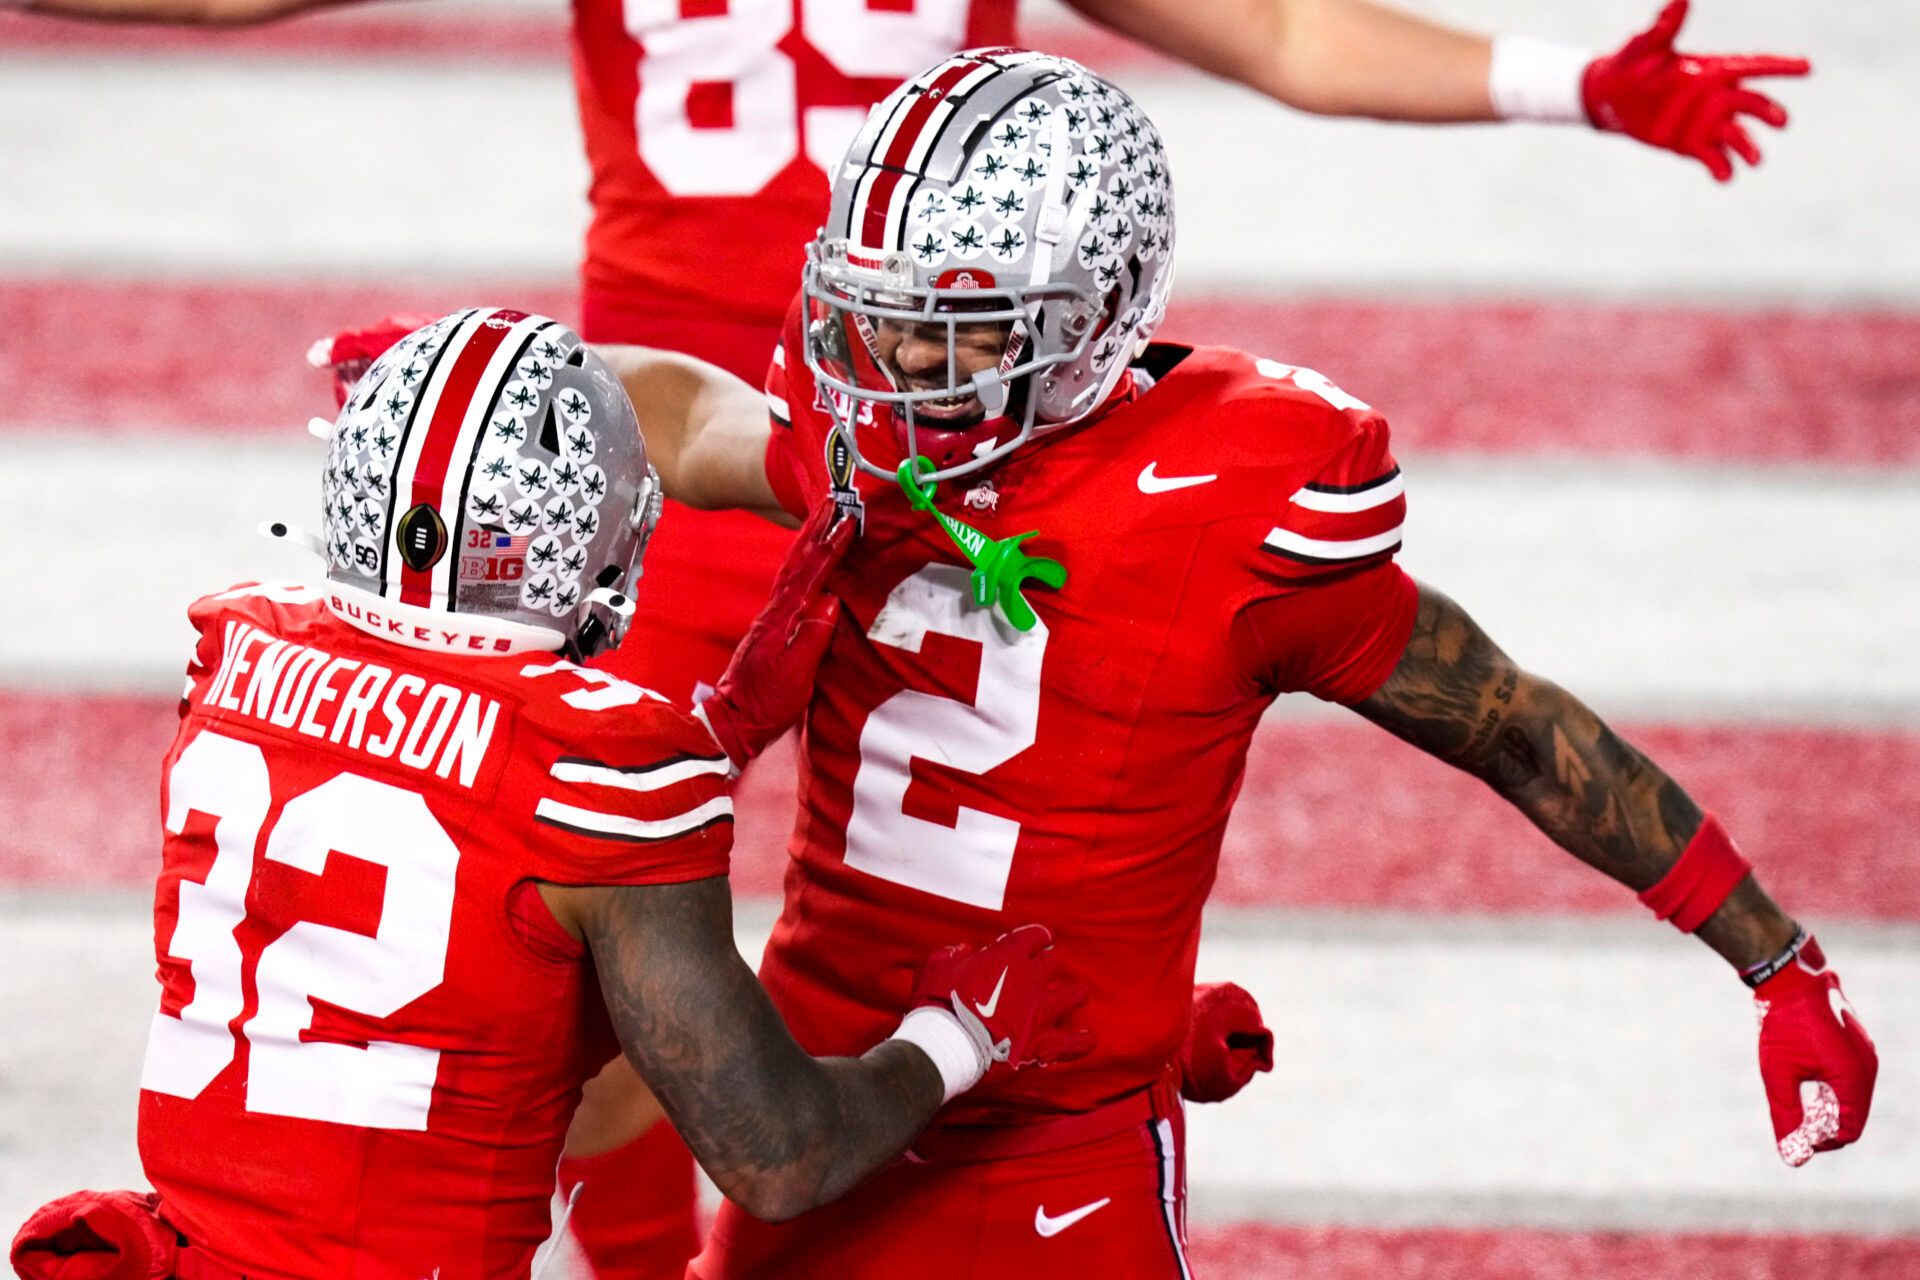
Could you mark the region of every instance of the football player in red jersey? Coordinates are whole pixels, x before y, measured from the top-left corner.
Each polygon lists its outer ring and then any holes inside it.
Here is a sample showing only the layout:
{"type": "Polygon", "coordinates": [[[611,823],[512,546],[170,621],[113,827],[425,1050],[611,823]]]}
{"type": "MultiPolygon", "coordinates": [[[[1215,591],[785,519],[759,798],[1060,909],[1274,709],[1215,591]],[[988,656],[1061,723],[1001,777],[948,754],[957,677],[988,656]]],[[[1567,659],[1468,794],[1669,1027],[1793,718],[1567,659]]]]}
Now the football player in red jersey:
{"type": "MultiPolygon", "coordinates": [[[[573,68],[592,181],[580,331],[590,340],[683,351],[758,383],[828,193],[827,173],[869,108],[902,79],[945,53],[1012,40],[1015,0],[573,0],[573,68]]],[[[1779,57],[1698,55],[1674,49],[1688,0],[1671,0],[1652,25],[1617,51],[1594,53],[1518,35],[1489,39],[1367,0],[1067,0],[1083,16],[1213,74],[1314,114],[1443,124],[1511,119],[1576,123],[1623,134],[1699,161],[1718,181],[1761,158],[1743,120],[1786,124],[1786,111],[1748,84],[1755,76],[1804,75],[1805,60],[1779,57]]],[[[609,656],[610,669],[680,699],[711,683],[764,596],[787,535],[745,510],[781,519],[776,507],[700,501],[670,485],[673,532],[650,561],[656,606],[635,619],[636,642],[609,656]]],[[[658,1111],[618,1062],[583,1105],[570,1150],[604,1190],[582,1198],[576,1229],[607,1279],[666,1274],[692,1237],[692,1164],[669,1133],[628,1148],[631,1133],[644,1131],[658,1111]],[[665,1186],[664,1162],[679,1164],[681,1191],[664,1204],[608,1203],[607,1185],[665,1186]],[[658,1254],[667,1272],[634,1260],[658,1254]]],[[[25,0],[24,8],[89,18],[222,24],[262,22],[340,0],[25,0]]]]}
{"type": "Polygon", "coordinates": [[[799,540],[769,607],[698,722],[661,696],[582,663],[621,643],[660,495],[630,404],[606,366],[564,325],[519,312],[472,308],[423,327],[375,363],[331,428],[321,538],[273,526],[326,557],[325,582],[245,584],[201,600],[179,731],[163,765],[164,862],[156,892],[155,935],[162,991],[141,1075],[139,1144],[156,1197],[82,1193],[37,1215],[12,1250],[23,1276],[402,1280],[524,1277],[545,1236],[562,1139],[582,1085],[622,1047],[720,1187],[760,1217],[787,1218],[835,1197],[902,1150],[941,1104],[988,1077],[1085,1051],[1085,1037],[1057,1025],[1075,1002],[1038,927],[932,953],[896,1027],[854,1057],[815,1059],[801,1052],[736,950],[727,881],[733,761],[790,719],[781,690],[806,687],[833,605],[815,590],[851,534],[826,504],[799,540]]]}
{"type": "Polygon", "coordinates": [[[839,1053],[870,1042],[907,989],[900,965],[949,932],[988,936],[1029,915],[1052,928],[1065,970],[1087,984],[1099,1050],[1076,1063],[969,1095],[915,1141],[917,1161],[886,1169],[833,1207],[774,1228],[725,1208],[692,1274],[705,1280],[749,1276],[1122,1274],[1184,1276],[1181,1114],[1171,1068],[1188,1015],[1199,923],[1252,732],[1276,694],[1300,689],[1345,706],[1487,783],[1566,850],[1636,892],[1655,914],[1698,936],[1748,980],[1761,1009],[1760,1066],[1781,1156],[1795,1164],[1860,1136],[1878,1061],[1816,943],[1769,899],[1721,824],[1571,694],[1514,664],[1457,604],[1398,568],[1406,490],[1382,414],[1314,371],[1233,351],[1151,344],[1169,289],[1176,226],[1167,158],[1153,123],[1117,88],[1070,62],[1017,50],[982,50],[943,61],[877,106],[846,158],[770,376],[771,424],[750,390],[711,370],[691,397],[686,363],[627,349],[608,353],[641,407],[667,484],[701,500],[801,512],[828,500],[862,523],[861,534],[827,584],[843,603],[804,718],[804,774],[785,903],[760,974],[805,1047],[839,1053]]]}

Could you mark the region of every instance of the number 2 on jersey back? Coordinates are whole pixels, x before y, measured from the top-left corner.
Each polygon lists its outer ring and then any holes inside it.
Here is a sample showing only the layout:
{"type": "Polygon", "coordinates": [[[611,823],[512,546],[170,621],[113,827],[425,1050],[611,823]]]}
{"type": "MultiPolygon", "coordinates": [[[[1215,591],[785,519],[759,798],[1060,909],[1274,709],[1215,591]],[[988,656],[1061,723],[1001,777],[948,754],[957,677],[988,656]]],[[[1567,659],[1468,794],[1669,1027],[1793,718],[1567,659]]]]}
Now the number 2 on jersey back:
{"type": "MultiPolygon", "coordinates": [[[[369,1018],[386,1018],[444,981],[459,851],[418,793],[344,772],[286,802],[268,834],[262,857],[319,877],[333,850],[383,867],[387,872],[378,925],[373,936],[302,920],[262,949],[254,968],[259,1007],[242,1029],[251,1047],[246,1092],[249,1111],[375,1128],[425,1130],[441,1053],[421,1046],[371,1040],[365,1047],[302,1039],[315,1017],[314,999],[369,1018]]],[[[260,746],[204,729],[181,753],[168,776],[166,830],[177,839],[194,811],[214,819],[215,856],[203,883],[181,882],[176,924],[164,952],[190,966],[194,995],[178,1013],[155,1012],[141,1078],[144,1089],[190,1099],[198,1096],[230,1063],[238,1051],[231,1023],[243,1010],[244,957],[235,932],[245,919],[255,851],[273,800],[266,756],[260,746]]]]}
{"type": "MultiPolygon", "coordinates": [[[[742,196],[757,193],[800,154],[804,128],[806,155],[825,172],[838,163],[867,112],[859,106],[812,106],[802,116],[794,59],[779,46],[794,26],[794,0],[726,0],[723,12],[683,17],[681,0],[624,0],[627,30],[641,46],[635,114],[639,155],[665,189],[676,196],[742,196]]],[[[960,47],[966,35],[968,0],[916,0],[907,10],[876,11],[864,0],[801,0],[801,27],[806,41],[844,77],[901,80],[960,47]]]]}
{"type": "Polygon", "coordinates": [[[914,758],[977,774],[987,773],[1035,744],[1043,660],[1049,632],[1043,620],[1024,633],[996,623],[994,610],[972,604],[968,569],[930,564],[896,585],[868,630],[870,640],[919,654],[928,633],[979,643],[982,661],[972,704],[910,688],[895,694],[870,712],[862,732],[846,845],[846,864],[872,876],[993,911],[1002,907],[1021,826],[1011,819],[960,806],[952,827],[906,814],[904,806],[914,758]]]}

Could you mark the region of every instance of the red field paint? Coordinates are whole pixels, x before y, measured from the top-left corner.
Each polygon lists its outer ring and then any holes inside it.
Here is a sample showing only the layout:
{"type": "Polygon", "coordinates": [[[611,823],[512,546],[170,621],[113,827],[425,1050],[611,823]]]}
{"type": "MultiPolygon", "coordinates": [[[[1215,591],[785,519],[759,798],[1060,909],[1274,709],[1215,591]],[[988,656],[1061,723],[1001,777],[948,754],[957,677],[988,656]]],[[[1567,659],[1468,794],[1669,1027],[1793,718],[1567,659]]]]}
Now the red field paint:
{"type": "MultiPolygon", "coordinates": [[[[1481,785],[1357,720],[1269,723],[1257,741],[1222,861],[1214,901],[1243,906],[1385,908],[1424,912],[1640,912],[1634,897],[1560,851],[1481,785]]],[[[1911,832],[1920,829],[1920,733],[1878,730],[1666,726],[1627,728],[1628,735],[1721,814],[1770,887],[1807,917],[1920,920],[1920,866],[1911,855],[1911,832]]],[[[176,724],[173,704],[151,696],[0,692],[0,756],[10,763],[0,780],[0,884],[138,884],[151,877],[158,848],[158,764],[176,724]]],[[[793,806],[794,768],[790,744],[782,742],[750,771],[737,796],[736,892],[749,897],[778,894],[793,806]]]]}
{"type": "MultiPolygon", "coordinates": [[[[1375,303],[1190,298],[1176,304],[1164,333],[1175,339],[1227,343],[1316,369],[1389,414],[1400,450],[1915,465],[1920,455],[1920,312],[1891,310],[1732,310],[1557,302],[1375,303]]],[[[110,430],[251,431],[294,425],[332,409],[324,378],[304,367],[303,355],[314,338],[403,309],[438,313],[463,305],[507,305],[572,322],[578,302],[570,284],[487,281],[347,285],[307,282],[198,284],[41,277],[0,282],[0,307],[11,327],[0,347],[0,380],[13,389],[0,430],[69,427],[110,430]]]]}

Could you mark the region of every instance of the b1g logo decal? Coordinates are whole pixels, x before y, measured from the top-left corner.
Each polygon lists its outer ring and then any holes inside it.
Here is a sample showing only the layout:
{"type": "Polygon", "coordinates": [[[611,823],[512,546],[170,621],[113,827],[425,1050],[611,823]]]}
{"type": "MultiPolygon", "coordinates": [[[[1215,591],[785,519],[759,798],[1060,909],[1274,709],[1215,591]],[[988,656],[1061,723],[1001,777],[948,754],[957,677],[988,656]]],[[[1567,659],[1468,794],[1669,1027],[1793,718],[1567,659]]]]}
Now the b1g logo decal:
{"type": "Polygon", "coordinates": [[[430,503],[420,503],[408,510],[397,523],[395,535],[397,549],[407,567],[417,572],[425,572],[433,567],[448,550],[448,533],[440,514],[430,503]]]}

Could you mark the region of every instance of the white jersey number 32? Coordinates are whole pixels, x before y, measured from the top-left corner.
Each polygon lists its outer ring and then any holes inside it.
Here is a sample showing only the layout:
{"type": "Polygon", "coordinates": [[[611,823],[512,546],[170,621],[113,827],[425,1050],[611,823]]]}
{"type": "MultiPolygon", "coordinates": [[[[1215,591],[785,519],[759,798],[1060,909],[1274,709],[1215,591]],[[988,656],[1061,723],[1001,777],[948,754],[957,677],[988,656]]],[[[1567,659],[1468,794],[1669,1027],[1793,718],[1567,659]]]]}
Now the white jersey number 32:
{"type": "Polygon", "coordinates": [[[860,761],[854,782],[852,814],[846,832],[846,863],[868,874],[953,900],[997,911],[1002,907],[1021,827],[1008,818],[961,806],[953,827],[908,815],[903,807],[915,757],[978,775],[1000,766],[1036,742],[1042,665],[1049,634],[1044,620],[1024,634],[995,623],[993,610],[972,605],[966,568],[930,564],[895,586],[867,633],[873,641],[918,654],[930,632],[980,644],[982,659],[973,703],[909,689],[891,696],[870,714],[860,737],[860,761]]]}
{"type": "MultiPolygon", "coordinates": [[[[388,1017],[444,981],[459,851],[418,793],[345,772],[287,801],[267,837],[263,858],[321,876],[333,849],[388,869],[380,919],[374,937],[312,922],[296,923],[262,950],[254,967],[259,1007],[241,1030],[251,1044],[246,1093],[248,1111],[384,1129],[426,1130],[440,1054],[434,1049],[379,1040],[360,1046],[302,1040],[313,1019],[315,999],[373,1018],[388,1017]]],[[[272,800],[267,760],[260,746],[204,730],[183,750],[168,777],[166,830],[179,836],[193,811],[214,819],[215,857],[203,883],[182,882],[176,926],[164,951],[190,965],[194,995],[177,1015],[157,1011],[152,1025],[141,1081],[144,1089],[190,1099],[198,1096],[233,1059],[238,1049],[230,1023],[243,1012],[243,957],[235,932],[244,920],[256,849],[272,800]]]]}

